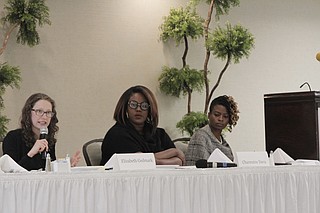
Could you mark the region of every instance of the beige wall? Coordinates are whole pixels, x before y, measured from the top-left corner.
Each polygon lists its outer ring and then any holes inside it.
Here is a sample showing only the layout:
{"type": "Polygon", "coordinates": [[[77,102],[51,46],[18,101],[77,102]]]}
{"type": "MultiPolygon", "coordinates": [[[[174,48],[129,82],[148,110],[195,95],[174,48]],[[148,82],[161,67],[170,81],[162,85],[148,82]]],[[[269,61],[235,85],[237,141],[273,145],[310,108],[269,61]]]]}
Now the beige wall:
{"type": "MultiPolygon", "coordinates": [[[[45,92],[56,100],[60,127],[58,138],[57,157],[64,157],[66,153],[72,153],[77,149],[81,149],[83,143],[91,139],[103,137],[108,129],[114,124],[112,117],[115,105],[123,91],[133,85],[144,84],[154,91],[158,99],[160,111],[160,126],[165,128],[173,139],[181,135],[175,128],[176,122],[186,113],[186,100],[169,97],[160,94],[157,81],[162,65],[179,66],[182,47],[177,48],[159,43],[159,26],[162,22],[162,17],[167,15],[170,8],[179,5],[184,5],[188,1],[176,0],[60,0],[48,1],[52,25],[40,29],[41,44],[33,48],[17,45],[13,36],[1,61],[20,66],[23,80],[20,90],[8,89],[5,96],[6,114],[11,120],[9,129],[17,128],[22,107],[27,97],[36,92],[45,92]]],[[[234,151],[243,151],[264,150],[264,117],[263,94],[270,93],[307,90],[298,86],[307,80],[315,91],[320,89],[320,63],[315,60],[315,54],[320,51],[320,30],[319,26],[320,14],[320,0],[270,0],[241,0],[240,8],[231,9],[229,16],[221,17],[220,23],[224,24],[228,20],[233,24],[239,23],[248,28],[256,38],[256,45],[249,59],[243,59],[239,64],[231,65],[215,95],[228,94],[233,96],[239,104],[241,113],[239,122],[232,133],[226,136],[234,151]]],[[[190,44],[190,54],[188,58],[190,65],[196,68],[202,68],[204,57],[203,41],[190,44]]],[[[220,61],[211,60],[210,64],[212,84],[216,79],[223,65],[220,61]]],[[[203,96],[197,93],[193,99],[193,110],[198,111],[203,109],[203,96]]],[[[201,11],[204,17],[208,8],[204,5],[201,11]]],[[[0,0],[2,8],[4,0],[0,0]]]]}

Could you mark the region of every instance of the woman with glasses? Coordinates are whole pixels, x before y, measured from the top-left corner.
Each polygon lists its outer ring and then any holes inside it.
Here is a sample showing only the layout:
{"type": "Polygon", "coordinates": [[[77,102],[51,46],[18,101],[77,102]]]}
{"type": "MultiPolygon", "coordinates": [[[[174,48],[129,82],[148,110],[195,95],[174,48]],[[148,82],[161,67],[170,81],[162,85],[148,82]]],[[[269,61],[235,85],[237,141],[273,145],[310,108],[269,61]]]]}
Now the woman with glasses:
{"type": "MultiPolygon", "coordinates": [[[[49,153],[52,160],[56,160],[55,149],[56,140],[55,136],[60,127],[57,126],[58,120],[54,100],[47,95],[41,93],[37,93],[30,96],[27,100],[22,110],[21,121],[21,127],[18,129],[10,131],[3,140],[3,153],[7,154],[21,166],[28,170],[33,170],[44,169],[45,165],[45,157],[44,153],[49,153]],[[40,130],[44,130],[46,130],[45,137],[40,137],[40,130]]],[[[80,150],[71,159],[71,165],[75,166],[80,159],[80,150]]]]}
{"type": "Polygon", "coordinates": [[[114,126],[110,128],[106,134],[102,144],[102,156],[101,165],[103,165],[116,153],[136,153],[140,152],[147,153],[153,152],[157,163],[155,164],[161,164],[184,165],[185,161],[184,153],[176,148],[164,129],[158,127],[158,109],[156,100],[154,94],[147,88],[139,85],[130,88],[125,91],[120,98],[116,106],[113,117],[116,122],[114,126]]]}

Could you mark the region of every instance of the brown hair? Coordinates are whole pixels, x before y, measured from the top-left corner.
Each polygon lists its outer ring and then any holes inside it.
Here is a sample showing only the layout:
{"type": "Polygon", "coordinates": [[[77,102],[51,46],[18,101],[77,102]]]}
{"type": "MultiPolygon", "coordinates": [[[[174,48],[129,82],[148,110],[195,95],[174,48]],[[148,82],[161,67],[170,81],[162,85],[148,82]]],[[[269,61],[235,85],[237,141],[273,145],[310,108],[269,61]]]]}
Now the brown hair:
{"type": "Polygon", "coordinates": [[[25,142],[28,147],[32,147],[35,141],[35,136],[33,131],[32,130],[32,126],[31,111],[37,101],[41,100],[45,100],[50,102],[52,106],[52,111],[54,115],[51,119],[50,123],[48,127],[48,135],[47,140],[49,144],[49,147],[53,146],[56,142],[57,141],[55,137],[56,132],[60,129],[59,128],[56,124],[58,123],[56,108],[54,100],[47,95],[42,93],[35,93],[28,98],[22,110],[21,121],[21,126],[22,130],[23,138],[25,142]]]}
{"type": "Polygon", "coordinates": [[[139,93],[143,95],[146,99],[150,106],[147,119],[146,122],[152,126],[151,128],[153,133],[154,133],[158,125],[159,118],[158,117],[158,111],[157,102],[154,95],[147,87],[139,85],[128,88],[123,94],[122,94],[117,104],[114,112],[114,116],[113,118],[119,123],[126,126],[130,125],[127,116],[128,102],[131,96],[135,93],[139,93]]]}

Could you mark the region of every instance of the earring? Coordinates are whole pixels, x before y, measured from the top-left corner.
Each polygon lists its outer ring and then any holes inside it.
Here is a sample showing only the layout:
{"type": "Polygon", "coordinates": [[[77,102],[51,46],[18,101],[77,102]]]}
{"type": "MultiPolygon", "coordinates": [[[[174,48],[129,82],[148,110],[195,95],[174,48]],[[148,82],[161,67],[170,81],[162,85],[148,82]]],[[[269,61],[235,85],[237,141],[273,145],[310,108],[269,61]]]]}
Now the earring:
{"type": "Polygon", "coordinates": [[[148,116],[146,119],[146,122],[150,124],[154,123],[152,122],[152,118],[148,116]]]}

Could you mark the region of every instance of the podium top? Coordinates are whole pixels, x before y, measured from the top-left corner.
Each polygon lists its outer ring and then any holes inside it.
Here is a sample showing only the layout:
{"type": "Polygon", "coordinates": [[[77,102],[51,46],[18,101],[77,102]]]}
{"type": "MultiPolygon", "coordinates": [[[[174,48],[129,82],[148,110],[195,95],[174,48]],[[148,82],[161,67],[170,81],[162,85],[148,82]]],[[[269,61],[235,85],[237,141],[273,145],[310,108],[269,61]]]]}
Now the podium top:
{"type": "Polygon", "coordinates": [[[320,97],[320,91],[307,91],[302,92],[292,92],[278,93],[264,94],[264,98],[280,98],[297,97],[309,97],[307,96],[314,97],[320,97]]]}
{"type": "Polygon", "coordinates": [[[265,94],[264,96],[264,100],[268,102],[269,101],[277,101],[281,100],[292,101],[313,101],[320,102],[320,91],[307,91],[302,92],[291,92],[281,93],[265,94]]]}

